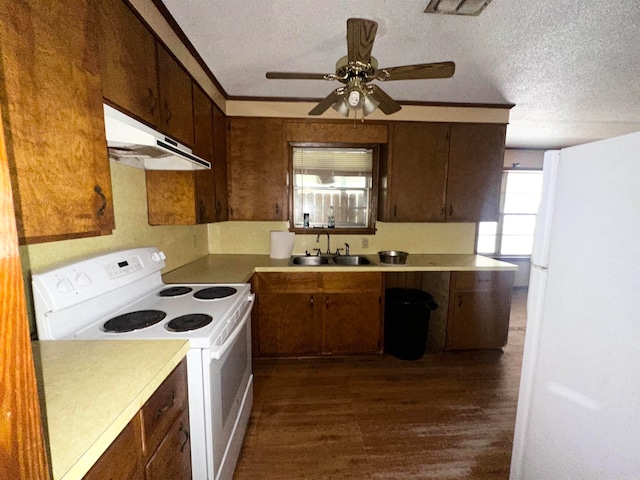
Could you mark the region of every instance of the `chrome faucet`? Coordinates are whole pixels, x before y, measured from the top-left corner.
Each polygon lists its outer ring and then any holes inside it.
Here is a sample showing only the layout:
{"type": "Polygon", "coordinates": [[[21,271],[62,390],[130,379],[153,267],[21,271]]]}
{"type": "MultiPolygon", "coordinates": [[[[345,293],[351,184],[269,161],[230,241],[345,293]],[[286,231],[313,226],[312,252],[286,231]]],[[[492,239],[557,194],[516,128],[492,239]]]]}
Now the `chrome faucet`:
{"type": "Polygon", "coordinates": [[[330,247],[330,236],[328,232],[322,232],[317,234],[316,243],[319,243],[320,237],[322,234],[326,234],[327,236],[327,252],[325,252],[329,255],[331,254],[330,247]]]}
{"type": "Polygon", "coordinates": [[[349,256],[350,252],[350,247],[348,243],[345,243],[346,250],[345,251],[346,256],[349,256]]]}

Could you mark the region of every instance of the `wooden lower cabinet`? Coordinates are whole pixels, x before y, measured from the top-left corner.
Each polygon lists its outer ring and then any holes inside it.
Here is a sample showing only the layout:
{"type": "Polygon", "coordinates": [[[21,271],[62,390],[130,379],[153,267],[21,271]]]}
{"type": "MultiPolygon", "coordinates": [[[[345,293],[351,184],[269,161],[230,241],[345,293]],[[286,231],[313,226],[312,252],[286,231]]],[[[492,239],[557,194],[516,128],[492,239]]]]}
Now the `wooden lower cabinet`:
{"type": "Polygon", "coordinates": [[[117,480],[131,480],[144,479],[141,460],[141,446],[140,423],[139,416],[136,415],[94,465],[89,472],[85,475],[84,480],[102,480],[106,479],[117,480]]]}
{"type": "Polygon", "coordinates": [[[145,480],[151,480],[180,479],[191,479],[191,464],[190,447],[189,424],[188,411],[183,411],[180,416],[173,424],[161,442],[159,446],[145,467],[145,480]]]}
{"type": "Polygon", "coordinates": [[[322,331],[322,354],[364,354],[377,353],[381,345],[380,313],[380,293],[336,293],[324,295],[322,331]]]}
{"type": "Polygon", "coordinates": [[[191,457],[188,402],[186,358],[174,370],[134,417],[86,475],[83,480],[191,480],[191,457]]]}
{"type": "Polygon", "coordinates": [[[315,303],[320,300],[320,295],[312,293],[284,293],[259,293],[258,313],[259,319],[259,343],[260,353],[266,355],[321,355],[322,341],[322,326],[315,303]]]}
{"type": "Polygon", "coordinates": [[[507,342],[514,272],[482,271],[484,272],[451,272],[446,345],[447,350],[482,349],[502,348],[507,342]]]}
{"type": "Polygon", "coordinates": [[[254,287],[258,297],[256,323],[257,336],[254,347],[256,356],[289,356],[381,353],[381,308],[382,278],[381,273],[363,273],[257,273],[254,279],[254,287]]]}

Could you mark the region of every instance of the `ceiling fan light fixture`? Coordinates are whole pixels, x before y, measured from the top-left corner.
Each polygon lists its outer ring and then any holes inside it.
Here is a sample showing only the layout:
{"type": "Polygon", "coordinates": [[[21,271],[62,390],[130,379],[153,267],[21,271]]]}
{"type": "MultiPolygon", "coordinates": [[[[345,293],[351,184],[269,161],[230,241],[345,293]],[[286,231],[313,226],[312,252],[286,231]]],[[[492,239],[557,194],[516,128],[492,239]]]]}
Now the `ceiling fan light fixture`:
{"type": "Polygon", "coordinates": [[[478,16],[492,0],[431,0],[425,10],[425,13],[448,14],[455,15],[478,16]]]}
{"type": "Polygon", "coordinates": [[[371,96],[369,95],[365,95],[362,110],[363,108],[363,112],[364,116],[367,116],[377,109],[379,105],[379,102],[371,96]]]}
{"type": "Polygon", "coordinates": [[[333,109],[341,115],[345,117],[348,117],[350,111],[344,98],[342,98],[332,106],[333,109]]]}

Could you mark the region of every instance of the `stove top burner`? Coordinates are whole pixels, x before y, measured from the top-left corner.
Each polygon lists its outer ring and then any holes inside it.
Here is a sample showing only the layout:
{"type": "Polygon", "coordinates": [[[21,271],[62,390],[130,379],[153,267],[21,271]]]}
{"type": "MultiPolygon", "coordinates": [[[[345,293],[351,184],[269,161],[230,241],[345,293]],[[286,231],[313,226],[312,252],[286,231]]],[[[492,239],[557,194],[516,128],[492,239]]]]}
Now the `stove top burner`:
{"type": "Polygon", "coordinates": [[[231,296],[237,292],[237,289],[232,287],[218,286],[214,287],[211,287],[200,290],[194,294],[194,298],[202,300],[208,300],[219,299],[231,296]]]}
{"type": "Polygon", "coordinates": [[[175,286],[173,287],[169,287],[159,291],[157,295],[161,297],[172,297],[181,296],[191,292],[193,290],[191,287],[181,286],[175,286]]]}
{"type": "Polygon", "coordinates": [[[158,310],[142,310],[126,313],[115,317],[107,321],[103,326],[104,332],[124,333],[142,329],[158,323],[166,317],[166,313],[158,310]]]}
{"type": "Polygon", "coordinates": [[[188,314],[178,317],[177,317],[170,321],[165,327],[168,331],[177,332],[182,332],[194,330],[201,328],[211,323],[213,319],[212,316],[204,314],[188,314]]]}

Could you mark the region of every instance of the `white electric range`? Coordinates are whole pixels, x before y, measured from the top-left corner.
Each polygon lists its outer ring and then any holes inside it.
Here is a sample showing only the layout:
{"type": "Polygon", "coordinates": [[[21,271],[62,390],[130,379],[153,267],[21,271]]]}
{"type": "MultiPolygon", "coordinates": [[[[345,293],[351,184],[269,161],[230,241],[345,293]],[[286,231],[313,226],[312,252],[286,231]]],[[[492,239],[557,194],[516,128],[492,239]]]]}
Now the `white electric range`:
{"type": "Polygon", "coordinates": [[[39,340],[65,340],[186,339],[191,343],[187,361],[192,468],[193,480],[231,480],[253,403],[250,316],[254,299],[249,284],[192,284],[170,285],[162,283],[161,271],[165,266],[165,255],[154,246],[105,254],[33,275],[34,302],[39,340]]]}

